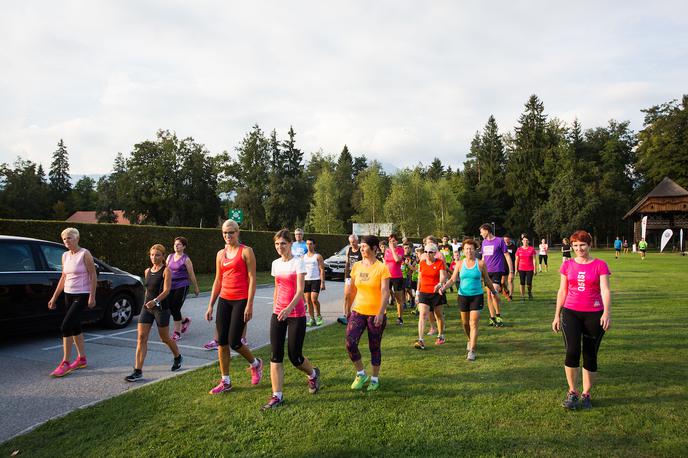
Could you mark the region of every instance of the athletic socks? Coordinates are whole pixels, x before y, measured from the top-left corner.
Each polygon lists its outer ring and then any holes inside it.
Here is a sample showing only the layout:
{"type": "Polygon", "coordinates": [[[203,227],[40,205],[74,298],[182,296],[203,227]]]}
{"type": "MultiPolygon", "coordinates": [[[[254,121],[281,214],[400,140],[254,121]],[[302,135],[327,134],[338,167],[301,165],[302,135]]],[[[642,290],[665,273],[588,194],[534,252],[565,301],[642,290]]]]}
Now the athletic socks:
{"type": "Polygon", "coordinates": [[[231,380],[229,375],[225,376],[223,375],[221,378],[223,383],[227,384],[231,383],[231,380]]]}
{"type": "Polygon", "coordinates": [[[311,374],[308,377],[311,379],[315,379],[317,375],[315,369],[313,369],[311,374]]]}
{"type": "Polygon", "coordinates": [[[254,367],[254,368],[259,366],[259,360],[256,358],[254,358],[254,361],[249,364],[253,367],[254,367]]]}
{"type": "Polygon", "coordinates": [[[496,318],[500,318],[502,316],[500,314],[496,314],[496,318]]]}
{"type": "Polygon", "coordinates": [[[279,398],[281,401],[283,397],[283,393],[281,392],[273,392],[273,396],[279,398]]]}
{"type": "Polygon", "coordinates": [[[371,376],[371,383],[378,383],[379,380],[378,377],[374,376],[371,376]]]}
{"type": "Polygon", "coordinates": [[[361,376],[361,377],[365,376],[365,370],[361,370],[363,371],[357,371],[357,376],[361,376]]]}

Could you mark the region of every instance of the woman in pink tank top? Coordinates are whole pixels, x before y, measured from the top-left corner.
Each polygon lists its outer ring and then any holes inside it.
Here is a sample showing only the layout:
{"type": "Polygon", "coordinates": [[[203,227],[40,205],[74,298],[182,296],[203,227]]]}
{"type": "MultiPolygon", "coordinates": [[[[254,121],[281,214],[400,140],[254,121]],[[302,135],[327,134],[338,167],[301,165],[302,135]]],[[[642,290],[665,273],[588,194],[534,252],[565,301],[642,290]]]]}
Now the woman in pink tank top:
{"type": "Polygon", "coordinates": [[[51,375],[55,377],[61,377],[76,369],[85,368],[87,364],[81,326],[82,312],[85,305],[90,309],[94,308],[96,304],[96,295],[97,275],[93,258],[89,251],[79,246],[79,231],[74,228],[67,228],[61,232],[61,237],[68,250],[63,255],[62,261],[63,265],[62,274],[55,291],[48,304],[48,308],[52,310],[56,309],[59,296],[64,290],[66,313],[61,328],[63,339],[63,359],[51,375]],[[70,363],[72,344],[76,345],[78,356],[74,362],[70,363]]]}
{"type": "Polygon", "coordinates": [[[243,341],[246,325],[252,317],[253,305],[256,287],[256,260],[252,249],[239,243],[239,226],[234,220],[226,220],[222,226],[222,233],[226,246],[216,254],[216,274],[205,317],[208,322],[213,319],[214,303],[218,300],[218,307],[216,321],[216,338],[221,376],[219,384],[210,390],[209,394],[219,394],[230,391],[232,387],[229,371],[230,365],[230,348],[240,354],[250,365],[251,383],[256,386],[262,378],[263,366],[262,360],[255,357],[243,341]]]}

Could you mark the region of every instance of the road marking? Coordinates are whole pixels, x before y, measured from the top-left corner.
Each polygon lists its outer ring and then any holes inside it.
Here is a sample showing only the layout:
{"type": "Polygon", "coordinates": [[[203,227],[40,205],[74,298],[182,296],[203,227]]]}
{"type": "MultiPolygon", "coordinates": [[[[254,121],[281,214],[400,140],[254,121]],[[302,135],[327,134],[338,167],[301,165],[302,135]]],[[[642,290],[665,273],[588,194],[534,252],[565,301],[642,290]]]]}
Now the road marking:
{"type": "MultiPolygon", "coordinates": [[[[86,336],[92,336],[94,337],[84,339],[84,342],[90,342],[108,337],[115,336],[119,336],[119,335],[137,331],[137,329],[128,330],[119,332],[111,334],[107,334],[83,333],[86,336]]],[[[52,350],[64,347],[62,344],[52,346],[43,348],[41,349],[44,351],[52,350]]]]}

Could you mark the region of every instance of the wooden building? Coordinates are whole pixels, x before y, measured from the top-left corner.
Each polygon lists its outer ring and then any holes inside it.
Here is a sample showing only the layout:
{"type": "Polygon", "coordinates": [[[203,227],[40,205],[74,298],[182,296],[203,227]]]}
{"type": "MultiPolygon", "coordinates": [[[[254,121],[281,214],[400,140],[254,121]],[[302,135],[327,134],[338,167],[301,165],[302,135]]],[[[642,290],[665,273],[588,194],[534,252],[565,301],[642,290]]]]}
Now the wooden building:
{"type": "MultiPolygon", "coordinates": [[[[670,229],[674,230],[673,244],[678,247],[678,235],[681,227],[684,231],[684,246],[688,233],[688,191],[666,176],[654,189],[643,198],[623,217],[633,221],[634,242],[638,242],[641,238],[641,221],[643,217],[647,216],[646,240],[651,246],[658,247],[663,230],[670,229]]],[[[671,250],[671,245],[667,248],[671,250]]]]}

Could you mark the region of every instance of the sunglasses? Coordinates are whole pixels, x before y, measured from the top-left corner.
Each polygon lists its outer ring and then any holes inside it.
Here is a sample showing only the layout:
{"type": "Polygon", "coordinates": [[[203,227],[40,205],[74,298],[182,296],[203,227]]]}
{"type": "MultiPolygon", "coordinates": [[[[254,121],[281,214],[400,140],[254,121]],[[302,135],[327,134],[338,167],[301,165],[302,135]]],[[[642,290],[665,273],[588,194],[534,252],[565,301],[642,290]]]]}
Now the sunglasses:
{"type": "Polygon", "coordinates": [[[433,254],[437,252],[435,251],[427,251],[426,249],[425,253],[429,254],[433,254]]]}

